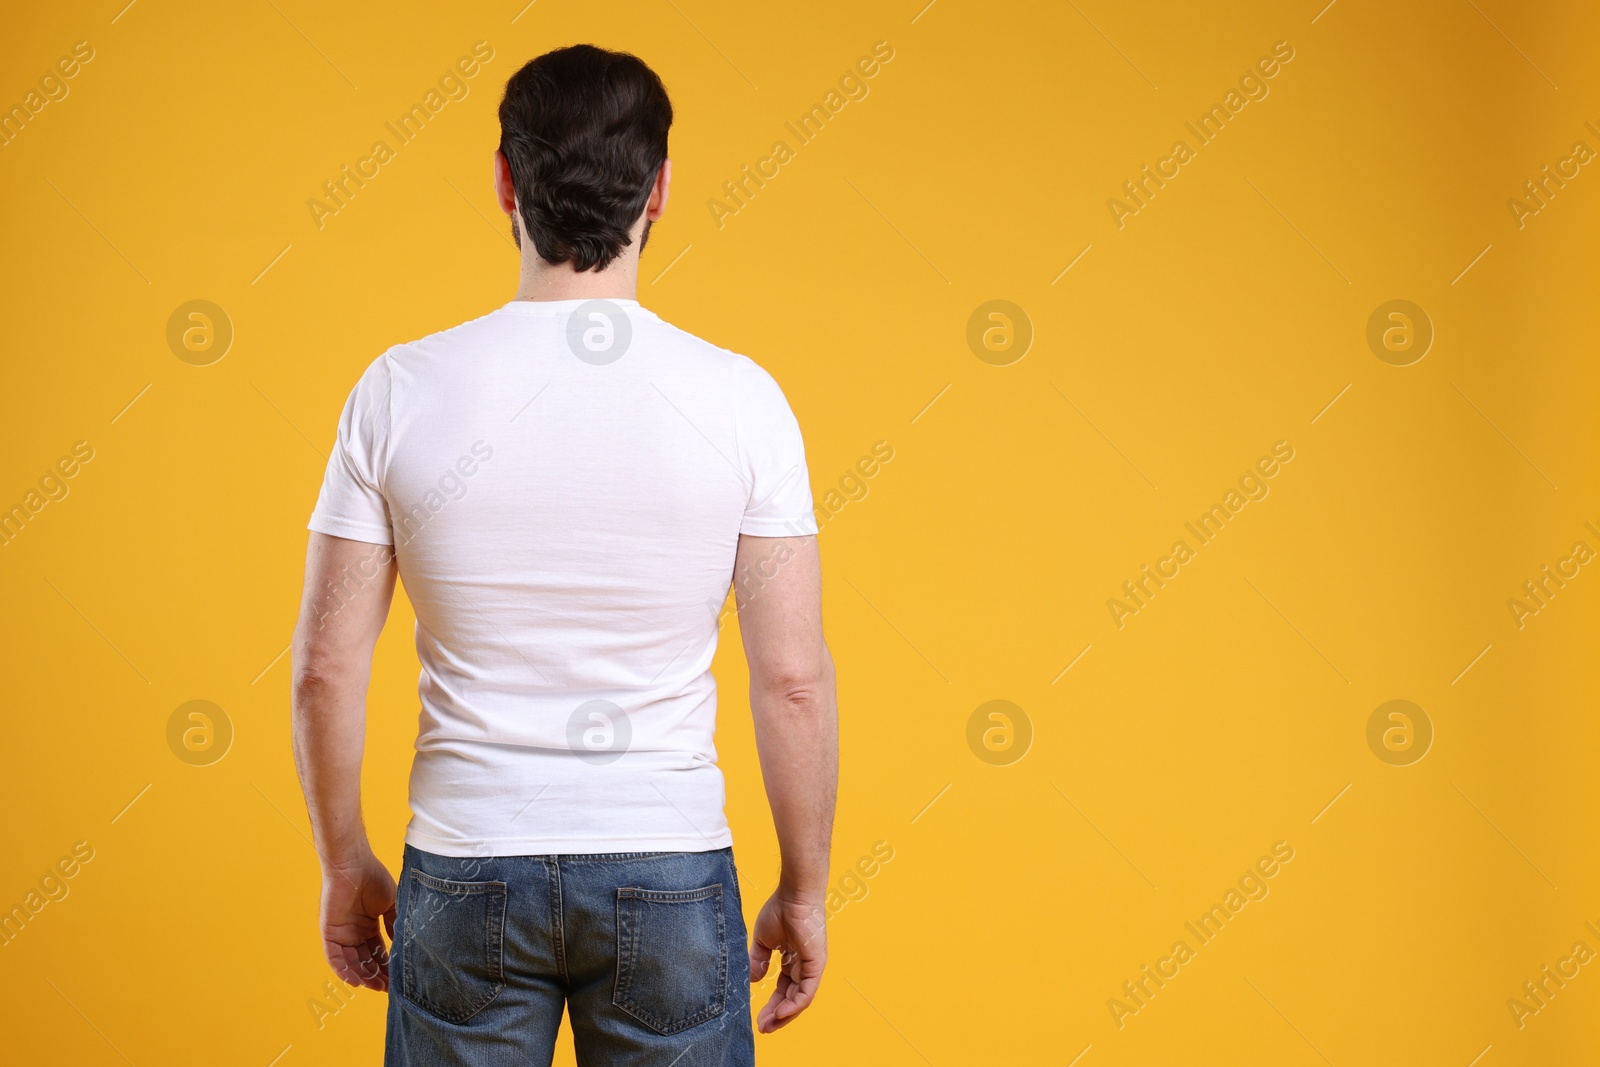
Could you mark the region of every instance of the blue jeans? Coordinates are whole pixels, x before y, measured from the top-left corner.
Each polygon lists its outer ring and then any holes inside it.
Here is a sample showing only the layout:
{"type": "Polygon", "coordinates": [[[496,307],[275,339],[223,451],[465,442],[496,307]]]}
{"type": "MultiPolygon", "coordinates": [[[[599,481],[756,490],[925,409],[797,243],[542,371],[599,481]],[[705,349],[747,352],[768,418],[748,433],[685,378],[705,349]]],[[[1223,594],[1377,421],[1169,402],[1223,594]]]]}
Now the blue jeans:
{"type": "Polygon", "coordinates": [[[570,1016],[579,1067],[626,1065],[750,1067],[754,1062],[745,938],[738,882],[731,849],[697,853],[643,853],[460,858],[438,856],[407,845],[398,888],[396,928],[391,960],[385,1067],[549,1065],[564,1006],[570,1016]]]}

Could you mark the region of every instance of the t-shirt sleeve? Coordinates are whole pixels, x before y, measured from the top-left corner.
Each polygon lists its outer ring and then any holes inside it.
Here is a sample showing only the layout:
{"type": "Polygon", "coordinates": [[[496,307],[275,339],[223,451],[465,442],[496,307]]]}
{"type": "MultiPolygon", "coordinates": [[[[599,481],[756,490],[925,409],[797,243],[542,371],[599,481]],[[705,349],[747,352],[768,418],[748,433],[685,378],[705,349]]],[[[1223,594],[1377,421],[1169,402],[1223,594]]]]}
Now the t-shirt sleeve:
{"type": "Polygon", "coordinates": [[[798,422],[777,382],[765,371],[751,363],[752,381],[747,391],[738,433],[751,488],[739,532],[755,536],[801,536],[817,534],[803,440],[798,422]]]}
{"type": "Polygon", "coordinates": [[[386,358],[382,356],[368,368],[349,395],[340,418],[335,445],[329,458],[319,498],[307,528],[313,531],[374,544],[393,545],[393,536],[387,502],[381,488],[388,450],[390,376],[386,358]]]}

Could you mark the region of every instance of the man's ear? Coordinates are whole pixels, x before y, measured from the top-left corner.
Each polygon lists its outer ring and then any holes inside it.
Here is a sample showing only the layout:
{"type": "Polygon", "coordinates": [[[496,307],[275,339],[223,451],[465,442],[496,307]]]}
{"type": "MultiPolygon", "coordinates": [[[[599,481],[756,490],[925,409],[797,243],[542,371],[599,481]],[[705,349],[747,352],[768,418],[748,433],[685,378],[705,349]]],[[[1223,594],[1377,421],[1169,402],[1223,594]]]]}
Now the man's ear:
{"type": "Polygon", "coordinates": [[[497,199],[502,210],[508,214],[516,214],[516,196],[514,183],[509,164],[502,152],[497,149],[494,154],[494,182],[497,199]]]}
{"type": "Polygon", "coordinates": [[[652,222],[659,220],[664,213],[669,195],[671,178],[671,162],[668,158],[662,164],[657,174],[647,206],[645,216],[647,221],[652,222]]]}

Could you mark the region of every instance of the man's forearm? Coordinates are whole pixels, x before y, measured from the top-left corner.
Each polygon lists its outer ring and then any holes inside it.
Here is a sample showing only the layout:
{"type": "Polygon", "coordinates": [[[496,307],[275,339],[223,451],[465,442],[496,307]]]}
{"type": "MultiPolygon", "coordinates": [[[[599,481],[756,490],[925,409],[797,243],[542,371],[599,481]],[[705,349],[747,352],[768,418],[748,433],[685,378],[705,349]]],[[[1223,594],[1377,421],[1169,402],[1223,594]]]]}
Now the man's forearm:
{"type": "Polygon", "coordinates": [[[325,865],[339,868],[363,857],[370,850],[361,815],[360,789],[365,730],[365,702],[369,671],[347,668],[327,672],[296,665],[292,699],[294,754],[312,825],[314,843],[325,865]]]}
{"type": "Polygon", "coordinates": [[[365,707],[374,647],[391,603],[396,577],[395,557],[391,548],[313,532],[308,546],[306,583],[298,623],[293,637],[292,728],[295,759],[312,825],[314,843],[325,866],[342,867],[366,857],[370,851],[361,817],[360,778],[365,735],[365,707]]]}
{"type": "Polygon", "coordinates": [[[779,685],[752,680],[751,700],[757,746],[780,849],[782,868],[779,890],[817,901],[826,893],[838,771],[837,703],[832,659],[825,650],[815,678],[795,684],[779,685]]]}

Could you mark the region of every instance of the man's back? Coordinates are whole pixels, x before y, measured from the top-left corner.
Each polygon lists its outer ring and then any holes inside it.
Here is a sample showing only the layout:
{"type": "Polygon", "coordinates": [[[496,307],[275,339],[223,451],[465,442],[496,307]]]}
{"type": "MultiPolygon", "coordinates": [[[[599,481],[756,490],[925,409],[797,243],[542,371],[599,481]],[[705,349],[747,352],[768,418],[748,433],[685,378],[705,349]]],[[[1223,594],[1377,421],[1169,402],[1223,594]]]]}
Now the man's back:
{"type": "Polygon", "coordinates": [[[372,364],[350,397],[311,529],[394,546],[401,578],[416,612],[422,713],[411,787],[410,844],[443,855],[696,850],[730,845],[713,739],[717,690],[709,670],[740,534],[795,537],[816,532],[799,428],[776,382],[756,364],[677,329],[631,300],[516,301],[469,323],[391,350],[372,364]]]}
{"type": "Polygon", "coordinates": [[[342,980],[389,993],[386,1065],[549,1063],[563,1017],[570,1020],[579,1062],[752,1065],[753,1034],[787,1026],[814,1002],[826,962],[826,901],[837,770],[836,676],[822,628],[820,559],[800,429],[775,381],[756,364],[674,328],[637,304],[639,257],[669,198],[671,104],[660,78],[635,56],[578,44],[540,55],[512,75],[501,102],[493,188],[522,256],[515,299],[485,316],[384,353],[360,378],[345,407],[308,538],[305,592],[293,643],[294,750],[323,872],[319,921],[325,954],[342,980]],[[372,656],[400,579],[416,611],[421,715],[410,786],[412,813],[397,878],[373,848],[361,811],[361,771],[372,656]],[[747,930],[714,742],[717,691],[710,670],[729,584],[736,592],[755,740],[781,862],[773,888],[750,924],[746,964],[735,956],[747,930]],[[772,994],[752,1021],[749,986],[770,974],[774,954],[781,960],[772,994]]]}

